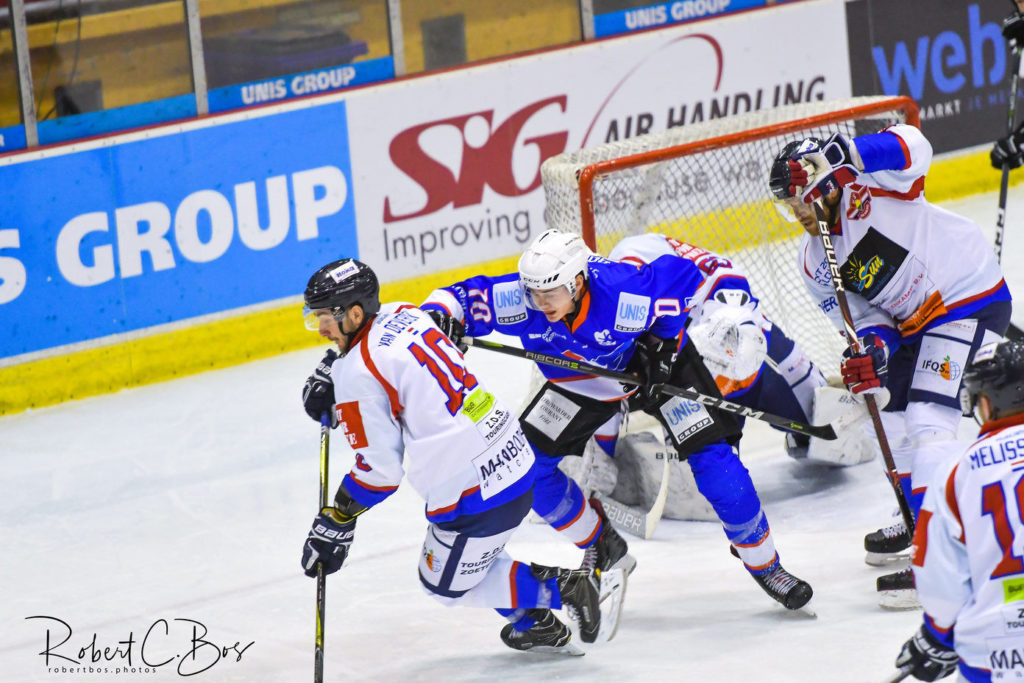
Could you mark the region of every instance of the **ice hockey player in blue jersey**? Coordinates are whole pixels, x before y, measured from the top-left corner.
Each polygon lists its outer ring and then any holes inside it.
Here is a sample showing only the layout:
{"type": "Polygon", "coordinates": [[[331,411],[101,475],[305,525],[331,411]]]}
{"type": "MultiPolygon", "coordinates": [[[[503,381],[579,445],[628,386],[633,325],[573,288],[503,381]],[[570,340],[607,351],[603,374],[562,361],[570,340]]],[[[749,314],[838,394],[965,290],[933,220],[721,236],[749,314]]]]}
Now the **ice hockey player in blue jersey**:
{"type": "Polygon", "coordinates": [[[579,486],[557,468],[562,455],[581,455],[592,434],[619,411],[621,401],[626,398],[659,420],[682,459],[688,457],[698,488],[717,513],[734,551],[763,590],[790,610],[800,608],[812,597],[811,587],[782,568],[758,494],[734,447],[742,432],[734,416],[655,391],[652,387],[665,383],[693,387],[705,393],[719,395],[715,383],[685,333],[684,301],[693,295],[704,278],[694,265],[674,257],[660,258],[640,268],[604,259],[590,251],[579,236],[550,229],[536,238],[520,258],[518,272],[495,277],[477,276],[433,292],[422,306],[457,344],[465,334],[473,338],[496,332],[517,336],[526,349],[549,355],[569,357],[612,369],[636,372],[644,383],[640,389],[626,389],[618,382],[547,365],[538,366],[546,380],[519,417],[524,431],[537,457],[533,510],[546,522],[585,551],[583,565],[603,568],[635,565],[625,542],[608,522],[597,500],[588,501],[579,486]]]}

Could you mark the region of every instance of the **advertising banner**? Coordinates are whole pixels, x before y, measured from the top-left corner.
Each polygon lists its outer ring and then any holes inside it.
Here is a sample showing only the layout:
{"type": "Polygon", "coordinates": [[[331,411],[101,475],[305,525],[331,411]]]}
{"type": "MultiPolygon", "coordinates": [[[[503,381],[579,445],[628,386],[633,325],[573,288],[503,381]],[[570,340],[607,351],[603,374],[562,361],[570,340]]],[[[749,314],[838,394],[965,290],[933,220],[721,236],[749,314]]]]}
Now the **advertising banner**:
{"type": "Polygon", "coordinates": [[[951,2],[947,0],[918,0],[914,2],[892,2],[888,0],[853,0],[846,3],[848,42],[854,95],[909,95],[918,102],[923,130],[938,153],[990,142],[1005,134],[1010,74],[1015,65],[1011,65],[1006,42],[1001,34],[1001,21],[1013,6],[1003,0],[976,0],[972,2],[951,2]]]}
{"type": "Polygon", "coordinates": [[[595,37],[604,37],[653,27],[685,22],[740,10],[766,6],[768,0],[676,0],[672,2],[656,3],[643,7],[594,15],[595,37]]]}
{"type": "MultiPolygon", "coordinates": [[[[834,2],[802,2],[769,10],[705,21],[580,46],[389,85],[350,96],[348,113],[361,255],[387,281],[513,255],[544,229],[544,196],[538,171],[543,160],[561,152],[716,118],[798,102],[849,97],[850,83],[844,32],[813,31],[779,49],[779,36],[791,34],[793,25],[842,27],[844,5],[834,2]]],[[[735,175],[724,169],[717,180],[728,183],[735,175]]]]}
{"type": "Polygon", "coordinates": [[[80,151],[56,150],[0,160],[0,180],[4,208],[0,216],[0,317],[5,322],[0,341],[0,357],[18,355],[300,294],[311,272],[342,254],[358,255],[344,101],[278,113],[206,122],[133,136],[117,144],[87,143],[80,151]]]}

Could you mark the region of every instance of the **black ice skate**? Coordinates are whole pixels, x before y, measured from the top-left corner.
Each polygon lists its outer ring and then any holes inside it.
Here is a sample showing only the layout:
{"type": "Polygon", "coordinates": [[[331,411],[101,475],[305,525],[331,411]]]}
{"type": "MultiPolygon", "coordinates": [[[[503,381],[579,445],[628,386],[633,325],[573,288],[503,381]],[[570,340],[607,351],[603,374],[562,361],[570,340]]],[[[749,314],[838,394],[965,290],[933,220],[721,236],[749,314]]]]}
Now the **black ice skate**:
{"type": "Polygon", "coordinates": [[[779,564],[772,570],[761,575],[751,574],[756,582],[763,588],[765,592],[788,609],[796,610],[805,606],[813,595],[813,590],[808,583],[790,574],[779,564]]]}
{"type": "Polygon", "coordinates": [[[614,529],[605,512],[602,503],[596,498],[590,498],[589,503],[602,520],[602,531],[597,540],[594,544],[585,549],[583,561],[580,569],[598,569],[602,572],[622,568],[629,574],[633,572],[637,563],[635,558],[629,554],[627,542],[614,529]]]}
{"type": "Polygon", "coordinates": [[[901,559],[906,556],[906,552],[911,544],[912,538],[904,522],[901,520],[894,524],[865,535],[864,546],[866,551],[865,562],[873,566],[884,566],[892,561],[901,559]]]}
{"type": "Polygon", "coordinates": [[[559,590],[563,606],[578,625],[580,638],[585,643],[592,643],[596,641],[601,621],[599,589],[600,582],[597,570],[576,569],[572,570],[531,564],[531,572],[538,580],[545,581],[555,577],[559,590]]]}
{"type": "Polygon", "coordinates": [[[880,576],[876,581],[876,589],[879,594],[879,602],[880,606],[890,609],[898,610],[917,609],[921,607],[915,586],[913,574],[910,567],[900,571],[880,576]]]}
{"type": "Polygon", "coordinates": [[[536,621],[535,625],[524,631],[518,631],[510,624],[505,625],[500,632],[501,639],[509,647],[517,650],[580,656],[584,654],[583,650],[571,641],[571,630],[555,616],[550,609],[530,609],[526,613],[536,621]]]}

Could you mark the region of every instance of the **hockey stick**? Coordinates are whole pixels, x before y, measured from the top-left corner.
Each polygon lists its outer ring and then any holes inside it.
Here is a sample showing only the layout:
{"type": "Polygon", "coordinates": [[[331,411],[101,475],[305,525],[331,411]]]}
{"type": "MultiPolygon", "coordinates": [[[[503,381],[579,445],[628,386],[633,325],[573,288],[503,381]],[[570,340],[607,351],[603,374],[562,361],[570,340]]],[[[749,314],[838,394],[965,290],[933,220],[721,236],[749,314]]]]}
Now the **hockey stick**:
{"type": "Polygon", "coordinates": [[[613,526],[643,539],[649,539],[652,535],[663,514],[667,499],[670,471],[670,459],[668,453],[660,453],[664,463],[661,482],[657,495],[650,509],[645,511],[641,508],[622,504],[608,496],[598,493],[594,494],[601,502],[604,510],[613,526]]]}
{"type": "MultiPolygon", "coordinates": [[[[1020,74],[1023,67],[1021,46],[1015,40],[1011,40],[1011,54],[1017,67],[1011,72],[1010,97],[1007,121],[1007,134],[1012,135],[1015,129],[1016,117],[1016,104],[1019,92],[1020,74]]],[[[1005,225],[1007,199],[1010,167],[1005,161],[1001,169],[1001,178],[999,194],[999,202],[995,235],[995,251],[997,262],[1001,264],[1001,259],[1005,225]]],[[[1006,337],[1014,341],[1024,340],[1024,332],[1011,322],[1008,327],[1006,337]]]]}
{"type": "Polygon", "coordinates": [[[886,683],[898,683],[909,677],[914,668],[912,664],[906,664],[895,672],[890,678],[886,679],[886,683]]]}
{"type": "MultiPolygon", "coordinates": [[[[819,229],[819,234],[829,268],[834,291],[843,320],[847,342],[851,352],[855,354],[860,352],[860,345],[847,300],[840,269],[832,242],[829,224],[819,200],[812,203],[819,229]]],[[[907,529],[912,536],[915,528],[913,515],[896,474],[896,469],[891,450],[881,419],[880,412],[873,395],[865,393],[864,398],[878,441],[887,470],[888,477],[896,496],[900,511],[907,529]]]]}
{"type": "MultiPolygon", "coordinates": [[[[652,387],[658,392],[691,400],[723,411],[766,422],[787,431],[829,440],[837,439],[834,428],[830,425],[815,426],[790,420],[784,417],[756,410],[690,389],[686,389],[664,384],[659,384],[652,387]]],[[[609,379],[632,385],[643,385],[643,381],[635,375],[609,369],[564,357],[551,356],[516,347],[509,346],[477,338],[465,337],[463,340],[466,344],[549,365],[609,379]]]]}
{"type": "MultiPolygon", "coordinates": [[[[323,683],[324,643],[324,632],[326,589],[326,576],[322,562],[317,564],[317,604],[315,646],[315,666],[314,677],[315,683],[323,683]]],[[[329,444],[331,421],[328,413],[324,412],[321,416],[320,459],[320,490],[319,499],[320,507],[318,512],[328,505],[328,484],[329,444]]]]}

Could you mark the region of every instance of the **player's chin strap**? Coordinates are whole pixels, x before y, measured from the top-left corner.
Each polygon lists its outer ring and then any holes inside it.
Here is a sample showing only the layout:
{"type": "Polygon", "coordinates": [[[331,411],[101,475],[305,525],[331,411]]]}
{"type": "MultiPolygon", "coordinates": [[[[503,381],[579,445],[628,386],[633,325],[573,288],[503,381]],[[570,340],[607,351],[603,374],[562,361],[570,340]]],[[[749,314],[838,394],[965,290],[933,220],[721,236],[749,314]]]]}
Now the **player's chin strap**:
{"type": "MultiPolygon", "coordinates": [[[[782,416],[755,410],[726,400],[722,398],[701,393],[693,389],[687,389],[665,384],[659,384],[652,386],[656,392],[686,399],[727,412],[754,419],[760,420],[786,431],[828,440],[833,440],[838,437],[832,425],[816,426],[794,421],[782,416]]],[[[636,375],[613,370],[564,357],[551,356],[478,338],[464,337],[463,342],[469,345],[533,361],[582,373],[611,379],[631,385],[642,385],[643,383],[636,375]]]]}

